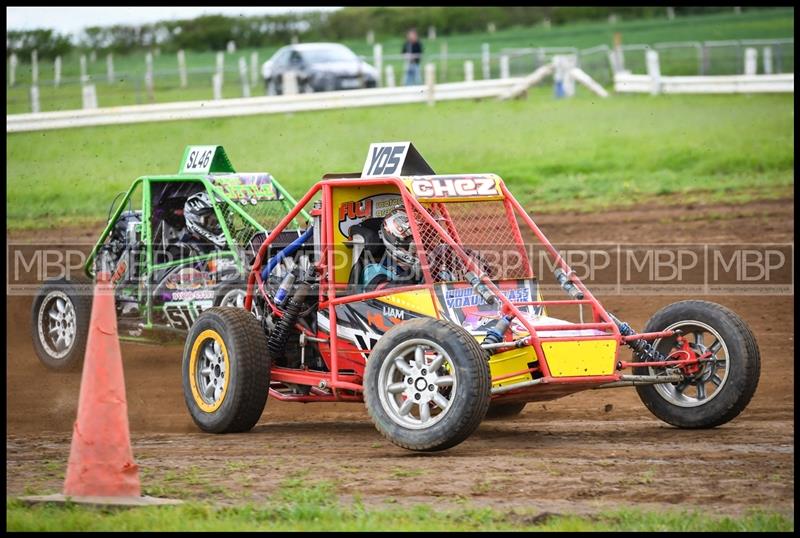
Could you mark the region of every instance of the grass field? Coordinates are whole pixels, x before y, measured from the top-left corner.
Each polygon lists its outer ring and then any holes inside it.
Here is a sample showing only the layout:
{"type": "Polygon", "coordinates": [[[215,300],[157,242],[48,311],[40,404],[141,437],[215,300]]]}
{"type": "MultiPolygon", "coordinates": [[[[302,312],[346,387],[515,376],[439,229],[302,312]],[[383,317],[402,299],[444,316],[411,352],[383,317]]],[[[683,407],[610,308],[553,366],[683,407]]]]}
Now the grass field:
{"type": "MultiPolygon", "coordinates": [[[[570,46],[582,49],[604,44],[611,45],[614,32],[621,32],[625,44],[650,44],[660,42],[747,39],[792,38],[794,30],[794,11],[791,7],[766,10],[746,11],[739,15],[728,13],[675,18],[672,22],[666,19],[622,20],[614,24],[603,22],[581,22],[547,29],[543,27],[519,27],[496,32],[442,36],[434,41],[425,41],[427,54],[438,54],[443,43],[447,44],[448,53],[455,59],[449,62],[446,74],[440,73],[438,77],[452,81],[463,79],[463,62],[456,55],[467,54],[479,55],[482,43],[489,43],[493,55],[505,48],[570,46]]],[[[164,52],[154,58],[156,103],[183,100],[208,99],[212,98],[211,71],[215,65],[215,52],[187,52],[188,69],[207,68],[209,73],[190,74],[188,90],[181,90],[178,84],[176,55],[164,52]]],[[[107,85],[105,56],[101,54],[89,66],[89,71],[96,83],[100,106],[128,105],[147,102],[143,85],[144,53],[115,56],[115,70],[119,80],[113,85],[107,85]]],[[[64,58],[62,76],[73,81],[58,88],[52,87],[53,67],[51,61],[40,61],[40,98],[42,111],[81,108],[81,93],[76,81],[79,74],[79,55],[75,53],[64,58]]],[[[18,85],[7,92],[7,113],[29,112],[30,63],[22,63],[17,70],[18,85]]],[[[697,53],[693,48],[663,52],[662,74],[694,74],[697,67],[697,53]]],[[[241,91],[236,66],[239,56],[249,57],[253,49],[244,49],[226,56],[226,81],[223,92],[225,97],[240,97],[241,91]]],[[[712,53],[710,70],[730,74],[741,68],[739,54],[734,48],[716,50],[712,53]]],[[[606,84],[608,65],[604,53],[600,51],[584,68],[606,84]]],[[[385,55],[399,54],[403,36],[379,36],[375,38],[383,44],[385,55]]],[[[372,58],[372,48],[363,40],[344,41],[358,54],[372,58]]],[[[511,61],[512,75],[530,72],[530,57],[511,61]]],[[[789,72],[793,71],[793,54],[791,45],[782,48],[782,69],[789,72]]],[[[644,67],[644,54],[630,54],[626,60],[634,71],[642,71],[644,67]]],[[[260,62],[267,60],[279,47],[266,47],[258,50],[260,62]]],[[[495,58],[492,65],[492,76],[499,76],[499,61],[495,58]]],[[[386,62],[393,64],[399,82],[401,62],[386,62]]],[[[263,85],[257,84],[253,90],[255,95],[263,95],[263,85]]],[[[476,65],[476,76],[480,76],[479,61],[476,65]]]]}
{"type": "Polygon", "coordinates": [[[310,486],[300,481],[286,481],[268,503],[218,507],[205,503],[190,503],[174,507],[126,509],[106,509],[69,505],[64,506],[44,505],[29,507],[16,500],[7,500],[7,531],[138,531],[147,530],[170,531],[232,531],[255,530],[413,531],[426,530],[461,531],[477,530],[596,531],[791,531],[794,527],[794,521],[783,514],[755,511],[736,517],[709,515],[700,511],[690,512],[649,512],[637,510],[623,510],[588,516],[569,516],[544,513],[534,510],[528,513],[467,506],[453,509],[443,509],[430,505],[402,506],[388,502],[377,507],[366,507],[357,497],[352,503],[344,504],[337,499],[333,485],[328,482],[319,482],[310,486]]]}
{"type": "Polygon", "coordinates": [[[663,200],[669,202],[736,201],[792,195],[794,170],[793,95],[659,96],[628,95],[599,100],[582,89],[574,100],[554,101],[549,89],[542,88],[521,101],[445,102],[430,108],[423,104],[343,110],[33,132],[7,135],[7,228],[43,228],[103,220],[115,193],[126,189],[137,175],[175,172],[186,144],[223,144],[238,171],[270,171],[298,198],[326,172],[360,171],[370,142],[410,139],[438,173],[495,172],[505,179],[517,197],[535,213],[567,209],[590,210],[663,200]]]}

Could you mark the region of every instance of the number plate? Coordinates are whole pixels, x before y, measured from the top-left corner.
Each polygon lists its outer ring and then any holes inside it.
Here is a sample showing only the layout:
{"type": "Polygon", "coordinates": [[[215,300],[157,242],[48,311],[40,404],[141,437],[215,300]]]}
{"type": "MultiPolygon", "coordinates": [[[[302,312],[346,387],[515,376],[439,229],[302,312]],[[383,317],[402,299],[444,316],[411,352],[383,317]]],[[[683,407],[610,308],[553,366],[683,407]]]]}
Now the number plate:
{"type": "Polygon", "coordinates": [[[217,146],[191,146],[188,148],[183,168],[180,173],[208,173],[214,158],[217,146]]]}

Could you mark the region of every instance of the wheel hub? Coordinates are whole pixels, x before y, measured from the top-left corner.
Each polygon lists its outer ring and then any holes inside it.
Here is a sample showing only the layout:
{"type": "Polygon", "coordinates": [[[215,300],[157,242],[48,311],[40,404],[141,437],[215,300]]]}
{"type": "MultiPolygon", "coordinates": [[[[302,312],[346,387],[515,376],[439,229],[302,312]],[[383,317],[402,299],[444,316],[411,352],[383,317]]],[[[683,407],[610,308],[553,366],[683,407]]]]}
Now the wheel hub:
{"type": "Polygon", "coordinates": [[[393,420],[402,426],[414,429],[426,428],[439,421],[447,412],[451,406],[452,389],[456,381],[452,373],[452,365],[443,350],[437,345],[427,341],[416,340],[402,344],[392,353],[382,369],[380,397],[383,405],[393,420]]]}

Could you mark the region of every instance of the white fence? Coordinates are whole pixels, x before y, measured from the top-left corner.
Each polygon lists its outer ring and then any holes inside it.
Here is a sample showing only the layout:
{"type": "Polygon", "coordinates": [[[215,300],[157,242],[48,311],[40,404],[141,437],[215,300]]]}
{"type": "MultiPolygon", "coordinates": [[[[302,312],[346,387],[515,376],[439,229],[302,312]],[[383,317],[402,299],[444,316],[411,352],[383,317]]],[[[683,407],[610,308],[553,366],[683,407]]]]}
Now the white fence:
{"type": "Polygon", "coordinates": [[[663,93],[668,94],[689,93],[794,93],[794,74],[766,75],[698,76],[654,77],[649,75],[617,74],[615,77],[614,90],[619,93],[650,93],[654,94],[663,93]]]}
{"type": "Polygon", "coordinates": [[[389,88],[366,89],[306,94],[182,102],[38,113],[7,115],[7,133],[27,131],[103,125],[159,121],[167,121],[274,113],[281,113],[342,108],[452,100],[498,97],[521,82],[521,77],[480,81],[451,83],[389,88]]]}

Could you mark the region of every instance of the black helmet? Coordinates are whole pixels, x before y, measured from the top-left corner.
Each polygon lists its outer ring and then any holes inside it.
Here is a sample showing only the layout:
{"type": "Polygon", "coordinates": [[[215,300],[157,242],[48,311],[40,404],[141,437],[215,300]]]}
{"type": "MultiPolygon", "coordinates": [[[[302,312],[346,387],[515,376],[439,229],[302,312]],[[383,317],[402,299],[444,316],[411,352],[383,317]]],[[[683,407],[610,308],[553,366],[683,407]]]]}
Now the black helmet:
{"type": "Polygon", "coordinates": [[[187,227],[189,231],[210,241],[217,246],[222,247],[226,246],[226,239],[223,232],[222,227],[217,217],[212,203],[207,193],[203,191],[195,194],[188,198],[184,206],[184,215],[187,227]]]}

